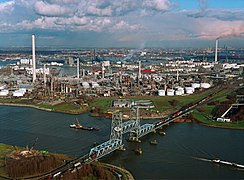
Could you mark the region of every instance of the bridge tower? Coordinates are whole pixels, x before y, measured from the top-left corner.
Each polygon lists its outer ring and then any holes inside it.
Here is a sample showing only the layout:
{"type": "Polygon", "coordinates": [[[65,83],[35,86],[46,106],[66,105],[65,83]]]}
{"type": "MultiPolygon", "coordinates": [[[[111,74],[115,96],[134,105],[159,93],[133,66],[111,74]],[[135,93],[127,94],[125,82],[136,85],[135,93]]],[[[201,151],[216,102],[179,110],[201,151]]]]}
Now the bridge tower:
{"type": "Polygon", "coordinates": [[[123,132],[122,131],[122,114],[121,112],[117,113],[119,112],[115,113],[114,113],[112,117],[111,131],[110,140],[113,139],[118,139],[122,140],[122,136],[123,132]]]}
{"type": "Polygon", "coordinates": [[[130,130],[129,139],[130,141],[141,142],[139,139],[140,127],[140,121],[139,112],[139,108],[135,109],[132,109],[130,117],[131,120],[135,121],[135,125],[133,129],[130,130]]]}
{"type": "Polygon", "coordinates": [[[121,143],[121,144],[120,148],[117,149],[122,150],[124,150],[124,145],[122,143],[123,127],[122,124],[122,113],[120,112],[116,112],[118,113],[113,113],[111,128],[111,131],[110,140],[119,140],[121,143]]]}

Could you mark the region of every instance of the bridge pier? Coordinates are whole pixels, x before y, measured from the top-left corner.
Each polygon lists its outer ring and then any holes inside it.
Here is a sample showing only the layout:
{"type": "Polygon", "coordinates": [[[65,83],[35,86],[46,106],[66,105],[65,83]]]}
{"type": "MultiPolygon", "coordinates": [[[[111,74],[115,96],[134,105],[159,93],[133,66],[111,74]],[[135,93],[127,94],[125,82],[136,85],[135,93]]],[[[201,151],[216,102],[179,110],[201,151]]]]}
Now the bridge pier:
{"type": "Polygon", "coordinates": [[[132,137],[128,139],[130,140],[128,141],[132,142],[141,143],[141,139],[140,141],[139,139],[135,137],[132,137]]]}
{"type": "Polygon", "coordinates": [[[116,150],[121,151],[125,151],[126,150],[124,146],[124,144],[123,144],[116,150]]]}

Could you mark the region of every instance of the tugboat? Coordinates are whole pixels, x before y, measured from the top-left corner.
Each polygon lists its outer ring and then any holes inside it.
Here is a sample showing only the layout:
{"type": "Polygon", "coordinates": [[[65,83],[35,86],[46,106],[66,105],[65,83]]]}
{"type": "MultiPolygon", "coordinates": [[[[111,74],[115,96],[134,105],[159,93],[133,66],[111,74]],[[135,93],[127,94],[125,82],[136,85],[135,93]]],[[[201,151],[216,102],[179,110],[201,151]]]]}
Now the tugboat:
{"type": "Polygon", "coordinates": [[[136,150],[135,148],[135,153],[139,155],[142,155],[143,152],[141,148],[137,148],[136,150]]]}
{"type": "Polygon", "coordinates": [[[80,125],[80,124],[77,118],[76,119],[77,124],[71,124],[70,127],[71,128],[79,129],[86,130],[90,131],[99,130],[99,129],[91,127],[88,127],[80,125]]]}
{"type": "Polygon", "coordinates": [[[157,145],[159,143],[155,140],[153,140],[149,142],[151,143],[149,144],[153,145],[157,145]]]}
{"type": "Polygon", "coordinates": [[[159,131],[159,134],[162,135],[166,135],[166,133],[162,131],[159,131]]]}

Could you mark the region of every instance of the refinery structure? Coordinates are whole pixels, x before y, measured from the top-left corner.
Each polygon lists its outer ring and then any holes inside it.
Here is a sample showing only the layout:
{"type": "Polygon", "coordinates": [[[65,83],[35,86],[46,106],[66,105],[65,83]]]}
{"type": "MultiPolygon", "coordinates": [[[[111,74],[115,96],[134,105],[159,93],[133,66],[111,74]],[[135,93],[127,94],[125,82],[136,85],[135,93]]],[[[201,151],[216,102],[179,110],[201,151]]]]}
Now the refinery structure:
{"type": "Polygon", "coordinates": [[[0,98],[22,98],[44,100],[42,101],[65,100],[67,97],[72,98],[78,98],[86,96],[103,97],[149,96],[184,96],[213,87],[221,81],[223,82],[233,79],[243,78],[243,55],[236,57],[230,49],[227,55],[222,53],[227,49],[218,47],[219,39],[216,39],[214,50],[209,49],[193,50],[177,50],[179,51],[156,49],[93,49],[57,51],[51,53],[47,55],[40,52],[40,50],[36,52],[35,35],[32,35],[32,55],[27,53],[21,54],[0,54],[0,62],[12,62],[7,65],[1,67],[0,84],[0,98]]]}

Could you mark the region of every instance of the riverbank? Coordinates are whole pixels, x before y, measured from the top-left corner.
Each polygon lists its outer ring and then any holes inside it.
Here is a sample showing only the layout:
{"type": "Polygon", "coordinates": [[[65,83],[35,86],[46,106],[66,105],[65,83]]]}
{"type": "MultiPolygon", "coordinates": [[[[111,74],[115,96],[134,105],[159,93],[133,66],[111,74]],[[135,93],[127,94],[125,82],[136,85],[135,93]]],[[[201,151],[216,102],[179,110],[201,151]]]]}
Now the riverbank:
{"type": "MultiPolygon", "coordinates": [[[[61,154],[51,153],[47,151],[35,150],[31,148],[29,149],[24,148],[0,143],[0,178],[5,179],[11,179],[27,177],[31,178],[34,177],[41,177],[43,173],[49,172],[53,169],[55,169],[66,164],[64,163],[73,160],[73,157],[61,154]]],[[[121,176],[123,180],[129,180],[134,179],[131,173],[124,169],[110,164],[106,164],[101,162],[96,162],[91,165],[84,165],[80,170],[80,168],[76,171],[83,171],[83,173],[84,178],[94,177],[95,178],[108,177],[105,179],[110,179],[117,178],[117,175],[121,176]],[[84,171],[88,171],[86,173],[84,175],[84,171]],[[92,172],[97,172],[93,175],[92,172]],[[83,170],[81,169],[86,168],[83,170]]],[[[67,173],[67,171],[63,176],[71,177],[73,175],[71,172],[67,173]]],[[[81,178],[80,176],[76,178],[81,178]]]]}
{"type": "Polygon", "coordinates": [[[10,106],[25,107],[29,107],[41,110],[46,111],[52,111],[52,109],[45,108],[39,107],[35,105],[24,104],[10,103],[1,103],[0,101],[0,106],[10,106]]]}
{"type": "MultiPolygon", "coordinates": [[[[121,111],[125,120],[129,118],[130,112],[130,108],[113,108],[111,104],[117,97],[101,97],[92,99],[89,103],[85,104],[78,104],[75,100],[67,102],[61,101],[53,101],[56,103],[45,104],[44,102],[31,100],[21,99],[1,99],[6,102],[1,102],[0,105],[8,106],[29,107],[45,111],[57,112],[61,113],[72,114],[76,115],[86,113],[90,113],[90,116],[112,118],[112,111],[121,111]]],[[[140,115],[141,119],[149,120],[152,119],[161,119],[187,105],[195,102],[207,96],[213,92],[218,90],[218,88],[212,88],[205,91],[201,91],[195,94],[186,96],[162,97],[158,97],[154,96],[150,97],[124,97],[125,99],[146,100],[151,100],[155,106],[155,108],[148,109],[140,108],[140,115]]],[[[244,122],[239,124],[227,123],[222,123],[210,121],[205,118],[208,116],[215,106],[211,106],[206,104],[201,105],[202,109],[206,109],[206,112],[201,111],[200,115],[194,111],[193,115],[193,119],[201,124],[206,125],[213,127],[225,128],[240,129],[244,129],[244,122]]],[[[225,100],[227,95],[232,92],[234,88],[227,88],[223,89],[211,98],[209,102],[216,101],[220,103],[225,100]]],[[[177,122],[183,122],[187,120],[177,120],[177,122]]],[[[189,120],[186,121],[189,122],[189,120]]]]}

